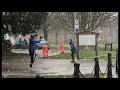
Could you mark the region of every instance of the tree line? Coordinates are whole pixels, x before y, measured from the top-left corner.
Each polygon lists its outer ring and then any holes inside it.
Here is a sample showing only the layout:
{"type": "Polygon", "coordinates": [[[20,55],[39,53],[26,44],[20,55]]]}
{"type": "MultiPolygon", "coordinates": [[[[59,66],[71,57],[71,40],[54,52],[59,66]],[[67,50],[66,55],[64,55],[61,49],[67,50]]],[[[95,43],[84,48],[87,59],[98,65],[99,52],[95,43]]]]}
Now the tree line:
{"type": "Polygon", "coordinates": [[[47,41],[48,37],[48,33],[49,31],[53,31],[56,32],[56,36],[58,35],[60,30],[70,31],[74,31],[74,20],[76,19],[80,20],[79,21],[80,30],[84,32],[85,31],[93,31],[100,26],[102,26],[106,20],[110,19],[111,17],[117,20],[117,16],[116,15],[115,17],[113,12],[2,12],[2,39],[4,42],[4,34],[9,33],[15,34],[18,33],[24,34],[22,35],[29,34],[31,32],[37,32],[39,30],[43,30],[44,36],[44,37],[47,41]],[[8,29],[8,25],[12,25],[11,26],[12,29],[8,29]]]}

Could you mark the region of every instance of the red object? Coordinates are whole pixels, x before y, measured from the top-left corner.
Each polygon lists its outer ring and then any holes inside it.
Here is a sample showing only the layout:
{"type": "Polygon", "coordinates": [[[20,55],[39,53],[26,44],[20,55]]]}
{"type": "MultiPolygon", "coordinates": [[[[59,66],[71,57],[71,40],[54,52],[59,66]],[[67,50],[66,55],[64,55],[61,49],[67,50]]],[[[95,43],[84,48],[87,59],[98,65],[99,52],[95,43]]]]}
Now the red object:
{"type": "Polygon", "coordinates": [[[61,53],[64,53],[64,44],[62,42],[61,47],[61,53]]]}
{"type": "Polygon", "coordinates": [[[48,45],[43,45],[43,57],[48,57],[48,45]]]}

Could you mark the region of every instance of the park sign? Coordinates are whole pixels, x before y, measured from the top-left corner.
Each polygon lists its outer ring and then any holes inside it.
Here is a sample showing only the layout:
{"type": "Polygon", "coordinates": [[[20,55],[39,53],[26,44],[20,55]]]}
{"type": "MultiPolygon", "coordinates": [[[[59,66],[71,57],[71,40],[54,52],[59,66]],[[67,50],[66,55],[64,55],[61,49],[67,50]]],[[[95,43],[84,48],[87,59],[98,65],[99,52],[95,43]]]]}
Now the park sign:
{"type": "MultiPolygon", "coordinates": [[[[98,39],[99,33],[97,33],[89,31],[85,31],[83,32],[78,33],[76,34],[77,44],[78,50],[79,52],[79,46],[94,46],[95,47],[95,51],[96,51],[95,55],[98,56],[98,41],[97,43],[98,39]]],[[[79,60],[79,53],[78,51],[77,53],[77,57],[79,60]]]]}
{"type": "Polygon", "coordinates": [[[79,35],[79,45],[95,45],[95,35],[79,35]]]}
{"type": "Polygon", "coordinates": [[[79,22],[76,18],[75,21],[74,26],[74,30],[77,34],[78,33],[80,32],[79,23],[79,22]]]}

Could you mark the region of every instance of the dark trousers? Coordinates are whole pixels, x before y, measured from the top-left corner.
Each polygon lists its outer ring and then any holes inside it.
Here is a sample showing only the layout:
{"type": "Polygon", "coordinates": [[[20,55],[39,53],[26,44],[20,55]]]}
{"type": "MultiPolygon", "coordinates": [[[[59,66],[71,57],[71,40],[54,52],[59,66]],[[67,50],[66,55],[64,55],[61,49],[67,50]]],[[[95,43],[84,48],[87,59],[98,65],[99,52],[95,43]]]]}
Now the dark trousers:
{"type": "Polygon", "coordinates": [[[31,62],[29,63],[34,63],[36,56],[35,52],[30,52],[31,62]],[[34,56],[34,54],[35,54],[35,55],[34,56]]]}
{"type": "Polygon", "coordinates": [[[74,52],[72,50],[71,53],[72,60],[74,60],[74,52]]]}

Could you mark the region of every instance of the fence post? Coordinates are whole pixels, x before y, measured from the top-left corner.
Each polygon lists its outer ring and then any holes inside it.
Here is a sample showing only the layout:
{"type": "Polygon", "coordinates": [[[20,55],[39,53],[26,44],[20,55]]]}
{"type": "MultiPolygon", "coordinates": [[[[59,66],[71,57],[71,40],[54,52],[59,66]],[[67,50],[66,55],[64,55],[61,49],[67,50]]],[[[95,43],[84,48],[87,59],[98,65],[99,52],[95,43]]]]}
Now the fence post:
{"type": "Polygon", "coordinates": [[[36,78],[44,78],[44,77],[40,75],[40,74],[39,72],[36,76],[36,78]]]}
{"type": "Polygon", "coordinates": [[[111,57],[111,53],[108,53],[108,69],[107,76],[108,78],[112,78],[112,62],[111,57]]]}
{"type": "Polygon", "coordinates": [[[94,71],[95,69],[94,78],[99,78],[99,66],[98,57],[96,57],[95,60],[95,67],[94,71]]]}
{"type": "Polygon", "coordinates": [[[80,78],[80,69],[79,71],[80,64],[78,63],[74,63],[74,78],[80,78]]]}
{"type": "Polygon", "coordinates": [[[105,45],[105,52],[106,50],[106,43],[105,45]]]}
{"type": "Polygon", "coordinates": [[[118,76],[118,51],[116,51],[116,73],[118,76]]]}
{"type": "Polygon", "coordinates": [[[112,42],[111,44],[111,53],[112,51],[112,42]]]}

